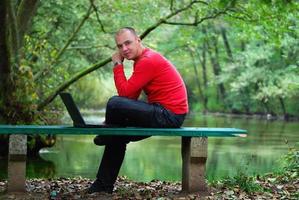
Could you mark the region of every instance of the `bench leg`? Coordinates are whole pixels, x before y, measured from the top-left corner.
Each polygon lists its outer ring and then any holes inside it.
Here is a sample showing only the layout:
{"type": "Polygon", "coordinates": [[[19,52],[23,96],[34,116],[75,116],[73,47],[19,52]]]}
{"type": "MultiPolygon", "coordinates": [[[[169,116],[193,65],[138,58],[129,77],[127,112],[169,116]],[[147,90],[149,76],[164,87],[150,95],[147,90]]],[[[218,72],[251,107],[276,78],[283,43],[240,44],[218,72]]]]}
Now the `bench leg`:
{"type": "Polygon", "coordinates": [[[25,185],[26,179],[25,180],[26,174],[26,165],[27,143],[27,136],[25,135],[10,135],[9,142],[9,147],[8,168],[8,182],[7,189],[8,193],[17,192],[25,192],[26,190],[26,183],[25,185]]]}
{"type": "Polygon", "coordinates": [[[207,185],[205,179],[205,166],[207,158],[207,147],[208,137],[182,137],[182,159],[183,163],[182,172],[182,192],[191,193],[196,192],[207,193],[208,191],[207,185]]]}

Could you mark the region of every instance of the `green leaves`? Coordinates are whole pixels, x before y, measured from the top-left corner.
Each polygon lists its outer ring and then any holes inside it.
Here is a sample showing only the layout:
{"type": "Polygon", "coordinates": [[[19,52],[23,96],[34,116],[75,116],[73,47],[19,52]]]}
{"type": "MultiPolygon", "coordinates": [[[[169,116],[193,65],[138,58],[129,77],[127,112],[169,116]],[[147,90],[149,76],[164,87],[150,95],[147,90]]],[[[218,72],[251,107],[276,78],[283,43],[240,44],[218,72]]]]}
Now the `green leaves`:
{"type": "MultiPolygon", "coordinates": [[[[299,4],[295,1],[230,1],[224,0],[202,1],[196,1],[189,7],[190,1],[92,1],[79,0],[81,1],[41,1],[36,14],[33,19],[32,28],[25,37],[23,58],[21,60],[22,70],[29,71],[33,79],[24,74],[20,78],[19,83],[24,85],[19,88],[30,88],[31,92],[25,89],[20,95],[24,94],[29,95],[28,100],[37,103],[41,100],[51,96],[61,86],[79,72],[83,71],[101,61],[108,60],[115,48],[113,33],[119,28],[125,26],[134,26],[140,34],[146,30],[152,31],[144,40],[144,44],[159,51],[173,62],[182,74],[195,103],[198,103],[198,85],[200,85],[206,97],[216,104],[211,107],[228,111],[237,106],[243,112],[242,104],[255,104],[261,102],[274,102],[278,97],[287,100],[298,97],[298,56],[299,52],[298,33],[298,13],[299,4]],[[219,99],[219,87],[222,83],[228,99],[219,99]],[[221,30],[225,30],[227,39],[231,52],[229,52],[222,36],[221,30]],[[88,18],[78,30],[79,25],[88,12],[89,7],[91,12],[88,18]],[[187,6],[189,8],[166,19],[165,17],[187,6]],[[194,23],[206,18],[210,18],[198,24],[194,23]],[[219,65],[217,75],[213,70],[219,65]],[[223,10],[221,15],[213,15],[223,10]],[[197,69],[198,75],[193,74],[197,69]]],[[[101,85],[111,85],[111,68],[105,67],[98,73],[92,73],[89,78],[100,85],[94,84],[90,88],[90,81],[83,81],[70,89],[75,90],[86,87],[95,91],[102,91],[101,85]],[[104,81],[104,77],[108,77],[109,81],[104,81]]],[[[16,76],[20,76],[19,72],[15,72],[16,76]]]]}

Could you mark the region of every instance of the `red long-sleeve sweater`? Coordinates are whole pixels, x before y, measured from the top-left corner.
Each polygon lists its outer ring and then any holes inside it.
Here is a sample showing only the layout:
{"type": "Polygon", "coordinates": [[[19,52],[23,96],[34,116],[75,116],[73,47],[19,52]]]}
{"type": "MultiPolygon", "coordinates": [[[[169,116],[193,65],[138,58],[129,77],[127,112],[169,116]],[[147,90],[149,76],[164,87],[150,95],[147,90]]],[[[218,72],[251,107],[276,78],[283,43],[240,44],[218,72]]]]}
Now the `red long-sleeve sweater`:
{"type": "Polygon", "coordinates": [[[188,112],[188,104],[186,88],[184,83],[180,75],[176,69],[168,60],[158,53],[148,48],[143,50],[142,54],[134,63],[133,72],[130,78],[128,80],[125,75],[123,65],[119,65],[115,66],[113,70],[114,74],[114,79],[117,90],[119,96],[127,97],[133,99],[138,99],[139,95],[143,89],[146,95],[147,95],[148,103],[159,103],[167,109],[177,114],[184,114],[188,112]]]}

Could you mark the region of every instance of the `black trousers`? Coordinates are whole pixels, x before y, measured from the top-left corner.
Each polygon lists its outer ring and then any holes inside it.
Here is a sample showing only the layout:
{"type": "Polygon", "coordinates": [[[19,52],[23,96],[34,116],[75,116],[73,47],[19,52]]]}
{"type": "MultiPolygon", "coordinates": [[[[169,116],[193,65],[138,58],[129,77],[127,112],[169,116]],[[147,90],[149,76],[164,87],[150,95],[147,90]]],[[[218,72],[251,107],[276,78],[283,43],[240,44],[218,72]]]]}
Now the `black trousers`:
{"type": "MultiPolygon", "coordinates": [[[[126,98],[117,96],[113,96],[115,97],[110,98],[107,104],[106,111],[105,122],[109,125],[141,127],[156,128],[177,128],[181,126],[185,118],[185,114],[181,115],[175,114],[158,104],[149,104],[145,102],[126,98]]],[[[100,164],[97,175],[97,179],[102,183],[104,187],[113,187],[116,180],[125,155],[126,145],[131,141],[138,141],[146,138],[150,136],[123,136],[103,136],[107,141],[101,163],[100,164]]]]}

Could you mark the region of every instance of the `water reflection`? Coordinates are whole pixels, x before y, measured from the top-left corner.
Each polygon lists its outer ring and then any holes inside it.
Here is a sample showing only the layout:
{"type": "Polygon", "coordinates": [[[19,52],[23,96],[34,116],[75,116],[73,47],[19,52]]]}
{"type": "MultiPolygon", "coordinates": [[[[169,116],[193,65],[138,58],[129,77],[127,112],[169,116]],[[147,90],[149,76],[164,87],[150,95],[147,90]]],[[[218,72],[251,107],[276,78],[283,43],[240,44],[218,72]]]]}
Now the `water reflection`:
{"type": "MultiPolygon", "coordinates": [[[[50,178],[55,177],[56,173],[57,175],[56,168],[56,167],[53,161],[49,160],[46,160],[41,157],[37,156],[38,157],[28,158],[27,157],[26,166],[26,176],[29,178],[50,178]]],[[[7,177],[7,167],[8,161],[7,163],[7,158],[1,158],[0,161],[0,179],[6,179],[7,177]]]]}
{"type": "MultiPolygon", "coordinates": [[[[296,122],[268,121],[256,119],[244,119],[229,117],[203,116],[200,114],[189,116],[184,125],[185,126],[224,127],[233,127],[247,129],[249,133],[248,138],[209,138],[208,148],[207,177],[209,180],[213,180],[229,176],[233,176],[240,172],[251,175],[257,174],[261,174],[277,170],[279,165],[279,159],[287,153],[289,147],[299,147],[299,124],[296,122]]],[[[28,163],[27,176],[34,177],[76,177],[80,176],[90,178],[94,178],[96,174],[99,162],[103,152],[103,147],[95,146],[92,142],[93,136],[69,136],[58,136],[56,144],[53,148],[42,151],[41,156],[45,161],[39,161],[28,163]]],[[[127,153],[120,174],[138,181],[149,181],[154,179],[176,181],[181,180],[181,159],[180,148],[181,142],[179,137],[152,137],[142,141],[130,143],[127,149],[127,153]]],[[[89,116],[87,121],[97,123],[103,121],[103,115],[89,116]]],[[[7,162],[0,161],[0,178],[3,177],[3,169],[8,168],[2,165],[7,162]]]]}
{"type": "Polygon", "coordinates": [[[30,158],[27,160],[26,173],[27,177],[30,178],[37,178],[35,177],[42,178],[49,178],[54,177],[57,172],[56,169],[56,167],[53,161],[49,160],[46,160],[40,157],[33,157],[35,158],[30,158]]]}
{"type": "Polygon", "coordinates": [[[222,117],[204,116],[200,117],[194,117],[189,119],[186,123],[186,125],[195,125],[213,127],[231,127],[242,128],[248,130],[249,134],[247,138],[209,138],[209,155],[207,167],[208,171],[208,179],[215,179],[228,176],[233,176],[240,172],[247,174],[261,174],[277,170],[279,166],[279,159],[288,152],[288,148],[296,146],[298,149],[299,143],[299,135],[298,131],[299,125],[295,122],[273,121],[269,121],[257,119],[246,119],[222,117]]]}

